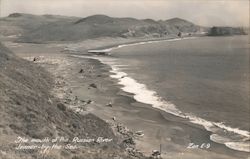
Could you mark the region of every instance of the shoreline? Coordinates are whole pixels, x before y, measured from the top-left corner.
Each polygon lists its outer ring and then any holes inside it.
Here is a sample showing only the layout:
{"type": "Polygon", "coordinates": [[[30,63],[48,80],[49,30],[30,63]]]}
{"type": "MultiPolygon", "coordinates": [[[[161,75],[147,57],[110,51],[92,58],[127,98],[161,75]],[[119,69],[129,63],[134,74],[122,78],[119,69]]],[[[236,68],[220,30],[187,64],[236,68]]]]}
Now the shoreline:
{"type": "MultiPolygon", "coordinates": [[[[190,124],[194,124],[201,127],[202,130],[208,131],[210,135],[209,140],[216,143],[221,144],[232,150],[236,150],[236,151],[245,153],[246,150],[242,149],[235,149],[226,143],[222,143],[218,141],[217,140],[216,138],[212,139],[218,134],[213,134],[212,127],[213,126],[218,126],[215,124],[219,124],[221,123],[216,123],[202,119],[197,117],[189,116],[183,113],[176,108],[173,104],[169,103],[163,103],[161,102],[161,98],[157,96],[156,92],[147,89],[146,85],[139,83],[135,80],[130,77],[124,72],[119,72],[119,69],[118,69],[114,67],[116,66],[111,64],[115,62],[109,62],[102,57],[84,56],[72,55],[73,57],[80,58],[86,58],[98,60],[101,63],[109,66],[110,68],[109,73],[110,71],[110,78],[116,81],[116,82],[119,86],[118,87],[123,91],[127,93],[131,94],[131,98],[137,102],[147,105],[149,105],[157,110],[162,111],[167,114],[175,116],[177,118],[182,118],[186,121],[184,122],[189,122],[190,124]],[[170,106],[168,109],[162,108],[163,105],[167,105],[170,106]],[[209,124],[205,125],[202,123],[214,123],[214,125],[209,124]],[[131,81],[128,83],[126,82],[131,81]]],[[[246,132],[242,130],[242,135],[248,137],[246,132]]],[[[232,131],[234,131],[234,128],[233,128],[226,128],[232,131]]],[[[221,127],[226,129],[225,126],[222,125],[221,127]]],[[[239,130],[236,127],[235,130],[239,130]]]]}
{"type": "MultiPolygon", "coordinates": [[[[217,153],[215,152],[197,149],[186,149],[186,146],[180,146],[179,139],[175,138],[175,133],[185,137],[185,132],[194,132],[193,139],[196,136],[201,136],[195,141],[199,142],[204,136],[208,136],[210,133],[206,133],[198,126],[191,125],[190,129],[188,123],[183,124],[178,121],[179,119],[173,116],[144,104],[136,102],[132,97],[132,94],[127,93],[120,90],[121,86],[117,84],[117,80],[109,78],[111,66],[101,64],[99,61],[93,60],[86,60],[90,63],[83,66],[85,66],[92,69],[93,77],[89,77],[89,72],[86,72],[86,77],[80,78],[71,85],[75,94],[77,94],[79,99],[93,98],[94,103],[93,103],[88,106],[88,110],[108,122],[113,122],[113,117],[116,117],[116,121],[128,126],[134,132],[142,130],[137,126],[142,126],[145,130],[142,132],[146,134],[142,138],[138,138],[137,144],[140,148],[150,150],[147,152],[143,152],[148,155],[151,154],[153,149],[159,149],[158,141],[162,141],[167,143],[165,146],[167,150],[164,158],[172,158],[184,156],[193,158],[197,158],[204,155],[214,158],[218,155],[222,158],[228,159],[228,154],[235,155],[233,150],[229,150],[224,154],[218,154],[223,147],[218,144],[215,144],[217,153]],[[93,82],[96,83],[97,88],[89,87],[93,82]],[[112,107],[106,105],[112,101],[112,107]],[[154,131],[155,128],[158,132],[154,131]],[[153,132],[150,131],[153,128],[153,132]]],[[[76,72],[77,76],[82,76],[78,72],[82,66],[78,66],[76,72]]],[[[74,58],[75,63],[76,63],[82,60],[74,58]]],[[[184,139],[188,141],[181,144],[189,143],[190,139],[184,139]]],[[[72,76],[73,81],[77,78],[72,76]]],[[[39,55],[31,54],[33,57],[39,55]]]]}
{"type": "MultiPolygon", "coordinates": [[[[242,143],[234,141],[219,135],[212,129],[218,128],[222,129],[226,132],[228,132],[241,135],[245,137],[244,142],[249,140],[249,132],[245,130],[241,130],[237,128],[233,128],[222,123],[209,121],[192,115],[186,114],[180,111],[172,104],[167,102],[161,103],[161,98],[154,91],[148,90],[144,84],[139,83],[135,80],[130,77],[129,78],[125,72],[119,72],[119,69],[113,65],[113,62],[105,61],[105,56],[100,56],[100,58],[91,56],[85,56],[71,55],[74,57],[95,59],[101,62],[101,63],[109,65],[111,69],[109,72],[111,73],[110,77],[117,80],[117,82],[122,90],[128,93],[131,93],[133,99],[144,104],[148,104],[156,108],[176,116],[184,119],[193,124],[199,125],[205,130],[211,133],[209,139],[212,142],[218,143],[223,145],[232,150],[236,150],[237,152],[248,153],[249,149],[248,143],[242,143]],[[168,105],[168,109],[161,107],[164,105],[168,105]],[[138,93],[138,91],[144,92],[144,94],[138,93]],[[146,94],[149,99],[144,98],[146,94]],[[136,91],[135,89],[140,89],[136,91]],[[126,82],[131,81],[128,83],[126,82]]],[[[155,41],[139,42],[128,44],[123,44],[109,48],[107,47],[102,50],[95,50],[98,52],[108,52],[122,47],[139,45],[157,42],[173,41],[180,40],[192,39],[196,37],[190,37],[185,38],[180,38],[182,39],[172,38],[163,40],[155,41]]]]}
{"type": "Polygon", "coordinates": [[[116,49],[117,49],[129,46],[134,46],[148,44],[152,43],[156,43],[168,41],[175,41],[180,40],[191,39],[199,37],[200,36],[188,36],[186,37],[173,37],[159,38],[151,39],[147,39],[136,41],[120,44],[115,45],[111,46],[107,46],[99,48],[94,49],[92,50],[88,50],[88,53],[94,53],[92,54],[99,53],[103,53],[105,54],[116,49]]]}
{"type": "MultiPolygon", "coordinates": [[[[178,129],[182,129],[182,131],[184,127],[198,136],[204,136],[197,140],[192,137],[198,143],[205,140],[201,139],[207,136],[207,138],[212,134],[207,132],[204,128],[198,125],[194,125],[186,121],[181,120],[177,117],[173,115],[143,103],[138,102],[133,98],[133,94],[131,94],[120,89],[122,86],[120,84],[116,85],[114,86],[121,90],[115,90],[119,92],[117,95],[122,96],[125,98],[130,98],[125,104],[128,102],[129,105],[119,104],[121,108],[118,108],[118,110],[122,111],[126,110],[127,111],[131,109],[136,109],[134,110],[128,111],[133,114],[137,114],[136,110],[148,112],[148,114],[142,115],[142,122],[135,122],[141,125],[145,125],[152,126],[151,124],[160,121],[163,125],[164,122],[169,123],[174,123],[176,130],[176,125],[180,125],[178,129]],[[152,111],[157,115],[151,118],[152,111]],[[148,116],[152,119],[143,119],[144,118],[148,118],[148,116]],[[146,123],[149,122],[149,124],[146,123]]],[[[152,132],[145,135],[147,139],[141,138],[137,139],[137,146],[140,151],[148,155],[152,152],[152,150],[159,149],[160,144],[158,144],[161,139],[159,140],[156,139],[157,142],[150,140],[156,140],[150,136],[156,135],[152,132]]],[[[224,145],[219,144],[212,141],[206,140],[206,143],[210,143],[214,147],[208,150],[200,149],[195,149],[192,151],[197,151],[195,155],[191,153],[192,158],[196,155],[203,155],[207,153],[213,158],[213,155],[218,155],[219,151],[218,152],[217,148],[222,149],[227,149],[226,154],[230,154],[234,156],[235,150],[231,150],[224,145]],[[214,150],[215,154],[212,153],[214,150]]],[[[131,119],[135,118],[135,120],[141,120],[136,117],[131,116],[129,117],[123,117],[119,116],[121,122],[125,123],[128,127],[135,131],[142,130],[143,133],[146,133],[147,129],[146,126],[141,126],[145,128],[145,132],[142,128],[138,128],[139,125],[132,123],[131,119]]],[[[114,109],[114,112],[109,112],[103,108],[98,107],[93,110],[92,108],[93,113],[98,115],[99,117],[108,120],[112,118],[106,114],[112,115],[118,111],[114,109]]],[[[180,149],[188,156],[191,150],[187,148],[187,145],[182,145],[181,148],[177,146],[177,149],[180,149]]],[[[163,158],[169,158],[170,153],[163,152],[162,155],[163,158]]],[[[112,79],[110,76],[110,80],[116,83],[118,79],[112,79]]],[[[164,142],[173,142],[168,137],[167,141],[164,141],[163,144],[164,146],[164,142]]],[[[178,157],[174,155],[181,155],[177,153],[172,155],[171,153],[172,157],[178,157]]],[[[244,154],[247,154],[244,152],[235,151],[244,154]]],[[[108,66],[103,66],[103,63],[101,66],[106,68],[108,66]]],[[[112,75],[111,71],[108,75],[112,75]]],[[[127,114],[121,113],[126,116],[127,114]]],[[[165,130],[166,132],[170,130],[165,130]]],[[[175,142],[171,144],[176,144],[175,142]]],[[[223,157],[223,155],[220,156],[223,157]]]]}
{"type": "MultiPolygon", "coordinates": [[[[81,63],[85,62],[89,63],[93,63],[97,66],[96,61],[86,60],[81,61],[73,59],[73,60],[66,57],[59,57],[61,58],[53,57],[37,56],[35,63],[45,68],[52,74],[55,80],[55,88],[53,89],[53,93],[67,108],[80,115],[85,116],[89,114],[94,116],[107,123],[112,130],[116,136],[115,140],[117,140],[122,146],[124,143],[123,149],[127,154],[130,157],[142,158],[146,158],[140,151],[136,149],[134,142],[136,135],[136,133],[130,130],[124,125],[114,120],[108,121],[101,118],[93,112],[88,110],[89,108],[96,104],[91,95],[87,97],[86,93],[82,98],[79,94],[75,93],[75,89],[76,85],[71,85],[75,82],[80,82],[77,80],[71,80],[70,78],[79,76],[78,70],[75,69],[76,65],[73,64],[73,62],[81,63]],[[72,76],[68,69],[77,71],[73,73],[77,76],[72,76]],[[73,83],[70,82],[73,81],[73,83]]],[[[87,67],[89,68],[85,68],[88,72],[87,75],[91,74],[89,71],[93,71],[92,65],[87,67]]],[[[29,57],[25,57],[26,60],[31,61],[33,60],[33,57],[27,56],[29,57]]],[[[87,89],[90,90],[90,84],[87,89]]],[[[102,127],[99,127],[101,132],[102,127]]]]}
{"type": "MultiPolygon", "coordinates": [[[[92,102],[82,100],[75,98],[71,89],[72,85],[67,82],[68,73],[73,73],[69,58],[54,55],[44,56],[40,55],[32,56],[25,54],[19,55],[24,59],[19,58],[6,48],[0,44],[0,48],[1,62],[6,59],[9,62],[3,63],[6,68],[1,71],[1,77],[8,78],[16,83],[8,83],[9,81],[4,80],[4,85],[3,90],[10,89],[17,91],[13,94],[16,104],[5,98],[13,96],[4,95],[0,98],[9,102],[2,101],[1,113],[3,114],[1,122],[7,125],[0,128],[4,135],[0,138],[1,142],[0,158],[59,158],[63,159],[70,158],[108,158],[112,157],[125,158],[146,158],[139,152],[134,149],[133,144],[125,143],[128,136],[116,136],[110,125],[102,119],[91,113],[84,111],[85,103],[92,104],[92,102]],[[91,139],[90,142],[81,142],[80,139],[91,139]],[[76,107],[83,109],[83,111],[77,111],[76,107]],[[75,142],[76,138],[80,142],[75,142]],[[131,148],[127,151],[125,148],[131,148]],[[53,146],[56,144],[56,148],[53,146]]],[[[123,125],[119,125],[119,132],[125,129],[123,125]]],[[[26,47],[26,52],[31,49],[26,47]]]]}
{"type": "MultiPolygon", "coordinates": [[[[113,59],[105,59],[105,56],[100,56],[100,58],[92,56],[86,56],[85,58],[89,58],[95,59],[100,61],[101,63],[109,65],[111,67],[111,71],[110,72],[116,74],[109,77],[117,79],[119,84],[123,86],[121,89],[126,92],[134,94],[133,98],[139,102],[146,104],[152,105],[152,106],[157,108],[174,115],[188,120],[193,123],[196,124],[203,126],[207,131],[212,132],[213,127],[217,127],[233,133],[238,134],[243,136],[247,139],[246,140],[250,139],[250,135],[249,131],[245,130],[242,130],[238,128],[233,128],[222,123],[209,121],[189,114],[186,114],[177,109],[174,104],[170,103],[167,101],[162,101],[161,97],[159,97],[155,91],[149,90],[147,89],[146,85],[143,84],[130,77],[127,76],[127,73],[120,71],[119,70],[119,66],[114,65],[112,61],[110,62],[108,61],[113,59]],[[144,97],[140,96],[140,92],[138,95],[138,90],[132,90],[132,87],[137,87],[135,88],[139,89],[144,92],[143,96],[147,95],[148,96],[146,97],[151,99],[149,100],[144,97]],[[164,105],[168,107],[167,109],[166,109],[162,107],[164,105]],[[126,78],[128,79],[123,79],[126,78]],[[127,82],[130,81],[129,83],[127,82]]],[[[138,42],[127,44],[123,44],[111,47],[111,48],[106,47],[105,49],[101,50],[96,50],[95,49],[96,53],[101,52],[109,52],[123,47],[132,46],[142,45],[146,44],[171,41],[186,40],[197,38],[198,37],[189,37],[185,38],[173,38],[162,40],[149,41],[143,42],[138,42]]],[[[233,142],[231,143],[223,143],[229,147],[229,148],[234,149],[240,151],[244,151],[249,152],[248,148],[244,150],[245,149],[238,149],[233,146],[233,142]]],[[[220,143],[222,141],[216,141],[216,140],[215,136],[218,134],[215,134],[210,137],[210,140],[213,140],[214,142],[218,142],[220,143]]],[[[84,56],[72,55],[74,57],[84,58],[85,57],[84,56]]]]}

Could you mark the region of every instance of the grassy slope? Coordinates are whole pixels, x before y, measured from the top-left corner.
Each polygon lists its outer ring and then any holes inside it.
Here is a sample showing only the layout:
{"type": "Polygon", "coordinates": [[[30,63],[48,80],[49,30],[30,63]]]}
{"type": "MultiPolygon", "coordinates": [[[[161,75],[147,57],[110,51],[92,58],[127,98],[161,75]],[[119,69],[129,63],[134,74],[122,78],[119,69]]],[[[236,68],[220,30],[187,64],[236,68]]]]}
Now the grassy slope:
{"type": "Polygon", "coordinates": [[[105,152],[101,146],[94,149],[92,154],[85,149],[73,153],[70,151],[63,150],[59,152],[50,154],[49,158],[71,158],[74,156],[85,156],[81,158],[109,158],[108,155],[113,154],[118,154],[123,157],[123,153],[117,144],[117,139],[108,124],[91,114],[83,116],[72,112],[71,110],[65,110],[61,109],[57,106],[60,102],[49,93],[53,85],[53,81],[49,76],[47,72],[42,68],[35,65],[34,64],[18,58],[11,53],[7,48],[0,44],[0,126],[0,158],[39,158],[39,154],[35,151],[20,151],[13,149],[17,146],[13,141],[19,136],[30,138],[39,138],[61,136],[68,137],[72,137],[76,136],[80,138],[96,138],[101,136],[115,139],[114,141],[105,147],[105,152]],[[94,151],[101,151],[98,153],[94,151]]]}
{"type": "Polygon", "coordinates": [[[84,18],[67,17],[53,16],[38,16],[23,14],[18,15],[20,16],[10,16],[0,20],[2,24],[1,30],[0,28],[0,33],[5,34],[10,32],[13,34],[17,33],[21,33],[22,35],[18,41],[25,42],[37,42],[60,41],[79,41],[87,39],[91,39],[101,37],[125,37],[123,38],[132,37],[160,37],[165,36],[169,34],[176,34],[181,31],[182,32],[191,32],[193,33],[199,30],[200,27],[190,22],[180,19],[176,18],[172,20],[164,21],[155,21],[151,19],[140,20],[132,18],[114,18],[103,15],[95,15],[84,18]],[[10,26],[11,29],[9,29],[5,26],[10,26]]]}
{"type": "Polygon", "coordinates": [[[7,36],[23,34],[27,34],[31,31],[34,31],[40,27],[44,25],[49,25],[47,24],[58,22],[56,23],[65,22],[72,22],[78,19],[78,18],[73,17],[69,17],[52,15],[47,15],[37,16],[39,15],[24,14],[15,13],[0,19],[0,34],[7,36]]]}

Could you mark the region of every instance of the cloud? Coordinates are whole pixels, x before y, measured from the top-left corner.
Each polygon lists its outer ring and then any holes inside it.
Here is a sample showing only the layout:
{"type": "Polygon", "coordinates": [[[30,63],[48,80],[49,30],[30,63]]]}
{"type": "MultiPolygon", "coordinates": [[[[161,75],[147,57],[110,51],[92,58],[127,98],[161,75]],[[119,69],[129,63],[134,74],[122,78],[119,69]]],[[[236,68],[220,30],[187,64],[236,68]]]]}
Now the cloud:
{"type": "Polygon", "coordinates": [[[242,25],[249,26],[249,0],[90,0],[27,0],[2,0],[1,6],[1,15],[6,16],[11,13],[15,12],[19,12],[35,14],[54,14],[75,16],[84,17],[95,14],[105,14],[110,16],[119,17],[133,17],[141,19],[147,18],[158,19],[167,19],[171,18],[176,17],[187,19],[201,25],[209,26],[214,25],[231,25],[238,26],[242,25]]]}

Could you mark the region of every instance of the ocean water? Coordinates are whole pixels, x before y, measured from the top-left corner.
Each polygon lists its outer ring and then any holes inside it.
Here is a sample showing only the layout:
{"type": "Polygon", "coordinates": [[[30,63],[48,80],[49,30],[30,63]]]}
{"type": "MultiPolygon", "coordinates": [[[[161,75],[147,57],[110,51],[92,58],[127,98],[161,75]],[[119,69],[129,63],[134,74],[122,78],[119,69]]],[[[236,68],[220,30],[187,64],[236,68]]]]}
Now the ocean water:
{"type": "Polygon", "coordinates": [[[112,78],[117,78],[124,91],[134,94],[134,98],[139,102],[145,103],[181,118],[184,118],[195,124],[203,126],[207,131],[212,132],[210,139],[215,142],[223,144],[230,148],[235,150],[249,152],[250,150],[250,142],[249,124],[250,118],[249,95],[249,42],[247,36],[233,36],[229,37],[204,37],[168,40],[160,42],[154,42],[123,45],[109,49],[111,53],[110,57],[97,58],[102,62],[111,66],[112,78]]]}

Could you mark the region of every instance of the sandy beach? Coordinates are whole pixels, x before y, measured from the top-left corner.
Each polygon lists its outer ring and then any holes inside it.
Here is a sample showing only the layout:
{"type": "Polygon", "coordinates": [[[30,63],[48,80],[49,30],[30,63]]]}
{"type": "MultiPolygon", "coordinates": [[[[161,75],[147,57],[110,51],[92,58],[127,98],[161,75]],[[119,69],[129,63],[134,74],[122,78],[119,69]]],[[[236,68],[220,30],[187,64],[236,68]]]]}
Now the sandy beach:
{"type": "Polygon", "coordinates": [[[0,159],[187,159],[250,159],[250,115],[249,98],[250,88],[249,15],[249,1],[206,0],[202,1],[184,0],[169,1],[165,0],[156,1],[146,0],[129,1],[121,0],[74,0],[70,1],[64,0],[47,1],[43,0],[0,0],[0,159]]]}
{"type": "Polygon", "coordinates": [[[18,56],[27,60],[32,61],[36,58],[35,63],[43,67],[50,72],[55,80],[56,85],[53,92],[59,98],[64,101],[67,106],[76,112],[84,114],[90,113],[95,115],[106,121],[111,126],[115,133],[121,140],[126,136],[131,137],[136,144],[132,147],[134,151],[143,153],[147,156],[151,156],[152,152],[155,150],[161,151],[161,158],[200,159],[202,155],[208,158],[232,159],[237,158],[247,158],[248,153],[236,153],[232,150],[228,149],[224,146],[210,141],[211,140],[204,141],[204,138],[209,138],[209,133],[199,126],[191,124],[187,121],[152,107],[148,105],[137,102],[133,99],[133,95],[125,92],[121,90],[117,80],[110,78],[110,66],[104,64],[97,60],[90,57],[77,58],[72,56],[72,52],[78,55],[88,55],[87,50],[93,48],[101,48],[127,42],[122,40],[118,41],[110,38],[111,39],[102,39],[86,41],[79,44],[39,44],[15,43],[7,42],[6,45],[18,56]],[[120,125],[123,129],[122,131],[119,129],[120,125]],[[73,49],[77,47],[77,52],[73,49]],[[77,99],[75,104],[73,99],[77,99]],[[200,148],[201,144],[205,147],[200,148]],[[70,102],[66,101],[70,98],[70,102]],[[205,148],[209,143],[209,147],[205,148]],[[186,134],[192,134],[191,136],[186,134]],[[95,46],[92,45],[94,42],[95,46]]]}

